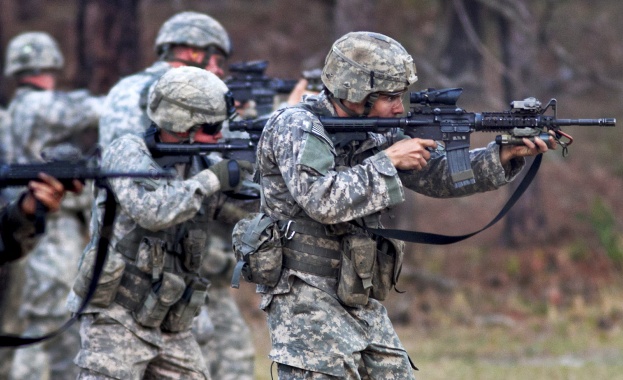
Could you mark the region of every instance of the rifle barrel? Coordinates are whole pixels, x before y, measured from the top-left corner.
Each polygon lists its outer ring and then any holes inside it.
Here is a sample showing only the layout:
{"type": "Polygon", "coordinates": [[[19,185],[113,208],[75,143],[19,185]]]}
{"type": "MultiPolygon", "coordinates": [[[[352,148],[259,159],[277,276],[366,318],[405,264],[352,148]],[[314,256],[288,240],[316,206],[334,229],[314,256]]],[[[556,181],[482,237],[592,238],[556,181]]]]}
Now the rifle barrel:
{"type": "Polygon", "coordinates": [[[614,127],[616,124],[616,118],[598,118],[596,119],[557,119],[555,123],[559,126],[593,126],[610,127],[614,127]]]}

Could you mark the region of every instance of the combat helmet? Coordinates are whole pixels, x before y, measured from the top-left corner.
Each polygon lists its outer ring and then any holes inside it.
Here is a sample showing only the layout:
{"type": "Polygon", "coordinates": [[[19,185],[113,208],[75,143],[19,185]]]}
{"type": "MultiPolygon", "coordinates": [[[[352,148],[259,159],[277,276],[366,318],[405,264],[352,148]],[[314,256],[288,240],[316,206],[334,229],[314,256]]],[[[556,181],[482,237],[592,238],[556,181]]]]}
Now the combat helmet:
{"type": "Polygon", "coordinates": [[[235,112],[233,97],[224,82],[211,72],[191,66],[181,66],[167,71],[150,90],[148,98],[148,105],[147,113],[150,119],[160,128],[173,132],[183,133],[188,131],[195,126],[212,125],[220,124],[235,112]]]}
{"type": "Polygon", "coordinates": [[[63,68],[64,62],[64,58],[60,50],[56,41],[48,34],[44,32],[27,32],[16,36],[9,43],[7,48],[4,74],[7,76],[13,76],[25,72],[38,72],[42,70],[47,70],[54,69],[59,70],[63,68]]]}
{"type": "MultiPolygon", "coordinates": [[[[413,60],[401,44],[389,37],[378,33],[370,32],[351,32],[338,39],[333,45],[326,58],[321,77],[322,82],[335,99],[359,103],[368,98],[372,104],[375,100],[374,95],[371,100],[369,95],[381,92],[390,92],[404,91],[410,85],[417,81],[416,70],[413,60]]],[[[372,107],[368,103],[365,108],[372,107]]]]}
{"type": "Polygon", "coordinates": [[[208,50],[216,48],[227,57],[231,54],[231,43],[228,34],[220,23],[208,15],[196,12],[187,11],[176,14],[165,22],[161,27],[157,35],[155,45],[156,52],[160,57],[167,53],[170,46],[175,45],[186,45],[208,50]]]}

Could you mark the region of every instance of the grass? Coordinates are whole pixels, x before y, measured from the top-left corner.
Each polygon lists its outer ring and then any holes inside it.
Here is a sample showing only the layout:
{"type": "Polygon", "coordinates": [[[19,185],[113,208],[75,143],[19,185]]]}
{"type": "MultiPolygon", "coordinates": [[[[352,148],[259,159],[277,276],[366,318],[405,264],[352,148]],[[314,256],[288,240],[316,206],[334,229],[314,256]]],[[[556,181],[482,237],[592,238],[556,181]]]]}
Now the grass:
{"type": "MultiPolygon", "coordinates": [[[[420,368],[415,377],[421,380],[462,379],[468,380],[508,379],[561,379],[570,380],[579,379],[602,380],[623,379],[623,318],[621,314],[623,307],[623,292],[619,289],[610,289],[602,295],[599,304],[570,307],[555,314],[533,315],[509,325],[486,325],[476,322],[460,323],[450,317],[440,318],[434,326],[424,328],[416,322],[408,326],[397,326],[397,331],[414,362],[420,368]],[[613,323],[605,323],[604,318],[613,323]]],[[[254,336],[257,351],[256,376],[258,380],[271,380],[269,372],[270,362],[267,357],[270,346],[264,321],[256,319],[253,326],[254,336]]]]}

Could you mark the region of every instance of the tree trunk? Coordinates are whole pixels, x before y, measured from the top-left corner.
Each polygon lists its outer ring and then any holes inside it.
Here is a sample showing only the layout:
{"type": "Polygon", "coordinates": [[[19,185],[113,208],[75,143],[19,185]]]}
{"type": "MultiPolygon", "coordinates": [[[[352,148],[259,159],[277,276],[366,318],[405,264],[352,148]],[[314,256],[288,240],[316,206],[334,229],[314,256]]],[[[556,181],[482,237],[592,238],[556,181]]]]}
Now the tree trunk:
{"type": "Polygon", "coordinates": [[[118,0],[114,1],[102,0],[79,0],[77,20],[78,48],[78,72],[76,80],[78,87],[86,87],[94,93],[105,93],[117,82],[120,77],[131,74],[140,68],[139,24],[139,6],[140,0],[118,0]]]}
{"type": "Polygon", "coordinates": [[[374,0],[335,0],[334,4],[334,8],[331,12],[333,19],[333,27],[335,39],[340,37],[349,32],[358,31],[374,31],[376,26],[376,18],[375,16],[376,4],[374,0]]]}

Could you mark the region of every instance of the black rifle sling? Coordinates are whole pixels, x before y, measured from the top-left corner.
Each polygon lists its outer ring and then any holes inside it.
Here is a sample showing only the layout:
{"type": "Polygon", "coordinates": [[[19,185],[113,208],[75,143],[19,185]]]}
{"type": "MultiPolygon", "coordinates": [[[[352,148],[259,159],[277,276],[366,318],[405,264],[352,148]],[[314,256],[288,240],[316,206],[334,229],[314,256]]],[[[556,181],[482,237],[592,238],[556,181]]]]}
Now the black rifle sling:
{"type": "Polygon", "coordinates": [[[99,184],[97,186],[106,190],[106,197],[101,230],[98,242],[97,250],[91,283],[89,285],[88,291],[80,306],[78,311],[64,324],[58,329],[48,334],[37,337],[23,337],[15,335],[0,335],[0,347],[16,347],[30,345],[50,339],[60,334],[69,328],[72,324],[76,322],[81,314],[87,306],[95,291],[106,260],[107,252],[110,240],[113,230],[113,225],[116,213],[117,204],[112,191],[107,184],[99,184]]]}
{"type": "Polygon", "coordinates": [[[445,245],[455,243],[471,237],[487,229],[492,226],[505,216],[517,201],[523,194],[537,174],[539,168],[542,160],[542,154],[538,154],[535,158],[528,171],[522,181],[513,193],[496,217],[484,227],[471,233],[455,236],[446,235],[424,232],[394,229],[377,229],[364,227],[369,233],[387,238],[392,238],[408,242],[437,245],[445,245]]]}

